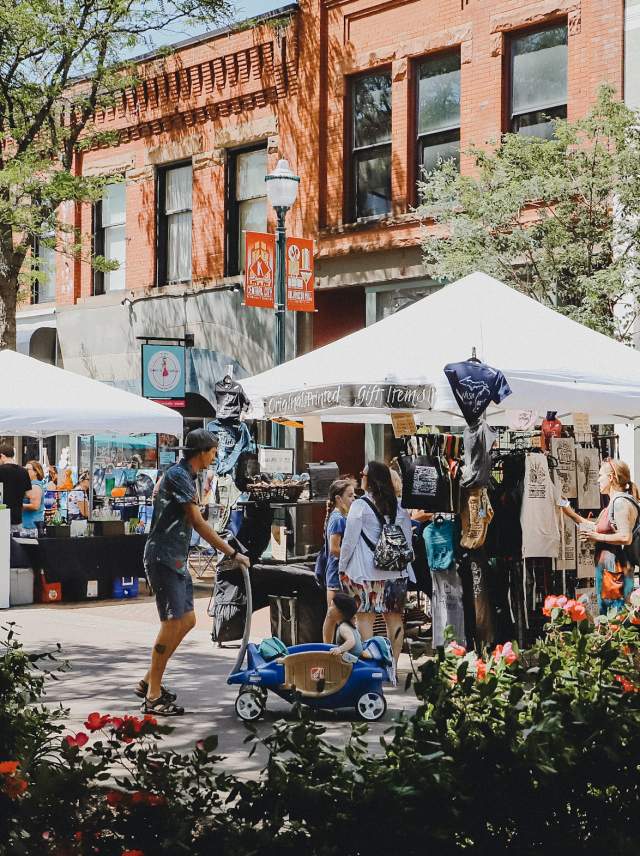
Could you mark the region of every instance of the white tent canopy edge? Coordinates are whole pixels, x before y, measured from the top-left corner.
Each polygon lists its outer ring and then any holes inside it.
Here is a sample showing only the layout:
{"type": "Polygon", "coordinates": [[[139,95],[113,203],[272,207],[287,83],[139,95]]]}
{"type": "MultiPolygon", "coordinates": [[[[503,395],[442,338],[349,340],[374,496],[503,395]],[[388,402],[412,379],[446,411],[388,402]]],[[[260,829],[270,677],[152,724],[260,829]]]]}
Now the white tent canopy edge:
{"type": "MultiPolygon", "coordinates": [[[[571,422],[571,413],[587,412],[594,424],[640,422],[640,352],[579,324],[486,274],[476,272],[434,293],[395,314],[328,345],[243,381],[243,386],[252,404],[251,416],[265,418],[265,399],[326,386],[388,383],[434,385],[435,393],[432,410],[413,410],[418,424],[463,425],[464,421],[442,370],[447,363],[468,359],[475,347],[479,359],[503,371],[513,393],[499,405],[489,405],[486,418],[493,425],[508,425],[507,411],[532,410],[542,415],[554,409],[564,422],[571,422]]],[[[279,415],[295,418],[311,413],[328,422],[389,423],[391,410],[387,408],[336,407],[300,412],[294,410],[279,415]]]]}

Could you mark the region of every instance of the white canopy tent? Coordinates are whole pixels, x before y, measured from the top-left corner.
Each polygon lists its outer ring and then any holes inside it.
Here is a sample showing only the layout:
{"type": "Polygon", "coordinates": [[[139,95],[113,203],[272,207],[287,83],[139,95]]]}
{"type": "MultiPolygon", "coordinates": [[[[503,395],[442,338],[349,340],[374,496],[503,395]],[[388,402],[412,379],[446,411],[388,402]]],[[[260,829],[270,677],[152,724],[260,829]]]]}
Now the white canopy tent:
{"type": "Polygon", "coordinates": [[[566,423],[576,411],[590,414],[592,424],[632,423],[640,419],[640,353],[579,324],[489,276],[477,271],[375,324],[268,371],[242,381],[252,405],[252,415],[261,418],[275,416],[297,417],[313,413],[328,422],[389,422],[391,408],[375,404],[376,395],[361,398],[361,404],[374,401],[373,406],[353,406],[359,385],[367,385],[368,394],[377,385],[432,385],[432,406],[421,406],[417,395],[414,406],[394,407],[398,410],[413,411],[418,423],[448,425],[465,424],[442,368],[448,363],[469,359],[475,347],[479,359],[504,372],[513,393],[499,405],[490,405],[486,418],[494,425],[508,424],[507,411],[532,410],[540,414],[554,409],[566,423]],[[350,388],[349,397],[335,391],[340,386],[350,388]]]}
{"type": "Polygon", "coordinates": [[[182,436],[182,416],[163,405],[9,350],[2,350],[0,354],[0,435],[44,437],[59,434],[99,434],[126,435],[138,433],[165,433],[182,436]]]}

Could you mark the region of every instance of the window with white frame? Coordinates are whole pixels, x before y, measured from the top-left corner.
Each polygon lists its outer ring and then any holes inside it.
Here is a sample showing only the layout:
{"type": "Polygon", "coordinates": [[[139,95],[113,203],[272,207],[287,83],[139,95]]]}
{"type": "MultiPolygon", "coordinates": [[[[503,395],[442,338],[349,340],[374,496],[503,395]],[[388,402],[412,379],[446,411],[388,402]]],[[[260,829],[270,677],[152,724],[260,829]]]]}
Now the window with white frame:
{"type": "Polygon", "coordinates": [[[106,271],[94,270],[94,294],[101,294],[125,289],[126,281],[126,186],[124,181],[105,185],[102,199],[94,205],[94,254],[118,264],[117,269],[106,271]]]}
{"type": "Polygon", "coordinates": [[[37,304],[55,302],[56,298],[56,261],[55,236],[50,234],[34,242],[33,250],[34,266],[33,264],[34,276],[32,287],[32,302],[37,304]]]}
{"type": "Polygon", "coordinates": [[[452,160],[459,166],[460,144],[460,51],[455,51],[430,57],[420,62],[417,68],[417,152],[418,162],[417,179],[422,180],[425,173],[431,172],[437,168],[442,161],[452,160]]]}
{"type": "Polygon", "coordinates": [[[190,162],[165,167],[159,171],[158,192],[159,205],[158,254],[158,285],[190,281],[192,276],[192,166],[190,162]]]}
{"type": "Polygon", "coordinates": [[[248,149],[229,151],[228,168],[227,250],[227,275],[235,275],[244,271],[245,265],[245,231],[265,232],[267,228],[267,202],[265,177],[267,172],[267,151],[265,143],[248,149]]]}

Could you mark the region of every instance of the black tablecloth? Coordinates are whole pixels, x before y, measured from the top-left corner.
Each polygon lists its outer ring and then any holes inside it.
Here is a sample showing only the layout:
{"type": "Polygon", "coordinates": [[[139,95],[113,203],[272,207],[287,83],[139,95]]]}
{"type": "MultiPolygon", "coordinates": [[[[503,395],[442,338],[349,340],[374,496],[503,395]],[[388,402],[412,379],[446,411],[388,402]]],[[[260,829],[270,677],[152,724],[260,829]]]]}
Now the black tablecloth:
{"type": "Polygon", "coordinates": [[[15,548],[22,548],[35,571],[44,570],[47,582],[60,582],[62,586],[62,596],[65,601],[85,600],[87,593],[87,581],[98,580],[98,598],[112,598],[113,582],[118,577],[144,577],[143,556],[146,535],[122,535],[113,537],[101,536],[74,538],[40,538],[37,544],[16,544],[15,548]]]}

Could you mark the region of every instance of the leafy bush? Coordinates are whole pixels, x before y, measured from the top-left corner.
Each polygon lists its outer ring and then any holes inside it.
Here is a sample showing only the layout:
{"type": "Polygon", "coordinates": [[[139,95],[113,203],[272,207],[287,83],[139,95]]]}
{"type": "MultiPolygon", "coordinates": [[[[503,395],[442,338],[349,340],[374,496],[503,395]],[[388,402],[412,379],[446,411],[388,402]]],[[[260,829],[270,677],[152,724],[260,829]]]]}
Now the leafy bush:
{"type": "MultiPolygon", "coordinates": [[[[10,854],[88,854],[154,856],[171,853],[277,856],[304,852],[310,856],[381,854],[532,854],[540,851],[590,854],[635,852],[635,819],[640,758],[640,686],[638,676],[640,613],[634,609],[590,623],[581,605],[562,597],[546,599],[546,635],[526,653],[508,644],[480,657],[451,642],[442,661],[429,660],[412,675],[418,706],[416,712],[394,724],[381,740],[381,751],[375,755],[366,747],[364,725],[355,725],[347,746],[339,750],[325,739],[323,727],[301,708],[290,720],[277,722],[265,739],[270,761],[260,775],[244,781],[226,773],[213,736],[186,753],[159,750],[158,744],[169,729],[150,717],[120,717],[91,713],[83,731],[60,738],[61,713],[37,706],[44,682],[33,669],[38,659],[26,655],[10,630],[0,668],[3,755],[0,759],[0,852],[10,854]],[[34,704],[17,703],[28,696],[34,704]]],[[[248,742],[259,740],[254,730],[249,729],[248,742]]]]}

